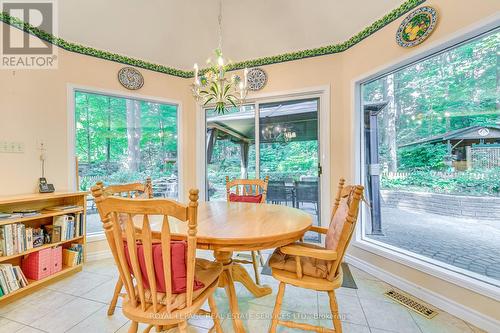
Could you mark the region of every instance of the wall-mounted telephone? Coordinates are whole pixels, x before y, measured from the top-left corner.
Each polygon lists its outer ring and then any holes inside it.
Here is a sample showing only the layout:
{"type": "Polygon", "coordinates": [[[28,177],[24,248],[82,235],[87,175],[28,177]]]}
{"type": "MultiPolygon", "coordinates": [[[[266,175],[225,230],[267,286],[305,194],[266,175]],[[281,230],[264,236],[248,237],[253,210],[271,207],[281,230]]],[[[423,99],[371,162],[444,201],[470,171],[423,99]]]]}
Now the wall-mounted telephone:
{"type": "Polygon", "coordinates": [[[39,179],[39,192],[42,193],[51,193],[55,191],[54,185],[48,183],[45,177],[45,157],[46,159],[45,152],[46,150],[44,146],[43,141],[40,146],[41,155],[40,153],[40,155],[42,176],[39,179]]]}
{"type": "Polygon", "coordinates": [[[39,192],[42,193],[51,193],[55,191],[54,185],[52,184],[48,184],[46,178],[42,177],[40,178],[39,179],[39,192]]]}

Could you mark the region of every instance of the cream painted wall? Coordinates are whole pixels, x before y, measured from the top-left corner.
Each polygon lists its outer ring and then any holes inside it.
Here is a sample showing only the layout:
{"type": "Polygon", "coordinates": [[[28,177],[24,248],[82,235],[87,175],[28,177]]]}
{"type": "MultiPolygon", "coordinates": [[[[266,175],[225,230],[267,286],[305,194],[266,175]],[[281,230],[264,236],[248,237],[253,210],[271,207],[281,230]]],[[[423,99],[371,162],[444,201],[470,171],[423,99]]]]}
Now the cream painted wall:
{"type": "MultiPolygon", "coordinates": [[[[39,165],[36,148],[36,140],[42,138],[47,142],[49,155],[47,177],[60,189],[68,188],[67,179],[68,173],[74,171],[67,168],[66,119],[67,105],[66,84],[70,83],[126,92],[116,80],[116,72],[123,65],[61,51],[58,71],[23,72],[0,71],[0,140],[25,142],[27,153],[19,155],[0,154],[0,194],[10,194],[33,191],[39,172],[39,165]]],[[[394,37],[400,19],[385,27],[367,39],[341,54],[306,59],[286,63],[264,66],[269,76],[268,83],[261,93],[272,93],[328,85],[331,89],[331,149],[330,153],[331,169],[331,192],[340,176],[345,176],[351,181],[355,179],[356,165],[354,159],[356,148],[354,144],[355,123],[354,92],[354,81],[398,61],[416,54],[436,43],[440,43],[467,26],[473,25],[499,12],[500,4],[499,0],[477,0],[472,4],[466,0],[430,0],[425,3],[439,10],[440,20],[436,31],[423,45],[414,49],[403,49],[396,45],[394,37]]],[[[351,245],[350,254],[364,261],[371,263],[384,270],[496,320],[500,321],[499,303],[492,299],[351,245]]],[[[146,84],[138,93],[150,96],[155,96],[180,100],[183,106],[184,177],[184,189],[197,186],[195,164],[204,162],[195,159],[195,106],[187,90],[189,81],[143,70],[146,84]]],[[[106,249],[105,243],[94,243],[89,248],[89,253],[106,249]]]]}

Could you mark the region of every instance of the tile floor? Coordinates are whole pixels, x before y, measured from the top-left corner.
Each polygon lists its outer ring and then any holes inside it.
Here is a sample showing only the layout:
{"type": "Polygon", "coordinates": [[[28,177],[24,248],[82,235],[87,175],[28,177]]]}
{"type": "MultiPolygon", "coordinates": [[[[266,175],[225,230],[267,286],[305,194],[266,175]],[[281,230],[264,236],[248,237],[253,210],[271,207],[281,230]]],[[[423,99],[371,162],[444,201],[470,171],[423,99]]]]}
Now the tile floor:
{"type": "MultiPolygon", "coordinates": [[[[0,333],[80,332],[85,333],[127,333],[129,322],[121,313],[120,308],[110,317],[106,316],[107,305],[112,295],[117,274],[112,260],[106,259],[85,264],[83,271],[0,308],[0,333]]],[[[343,321],[343,330],[347,333],[451,333],[460,332],[471,333],[484,332],[469,324],[442,311],[432,320],[428,320],[383,296],[383,292],[391,286],[352,266],[350,266],[359,290],[341,288],[336,292],[343,321]]],[[[287,286],[284,299],[282,315],[313,324],[332,327],[331,321],[323,317],[329,314],[327,294],[287,286]]],[[[263,282],[273,287],[274,293],[258,299],[254,298],[248,291],[237,284],[240,308],[245,317],[244,321],[249,333],[268,332],[269,320],[274,305],[277,282],[268,276],[262,276],[263,282]]],[[[190,333],[206,333],[212,325],[211,319],[201,317],[190,320],[190,333]]],[[[215,293],[219,311],[227,314],[228,308],[224,290],[220,289],[215,293]]],[[[226,319],[223,323],[224,332],[233,332],[230,320],[226,319]]],[[[302,332],[302,331],[279,327],[278,332],[302,332]]]]}

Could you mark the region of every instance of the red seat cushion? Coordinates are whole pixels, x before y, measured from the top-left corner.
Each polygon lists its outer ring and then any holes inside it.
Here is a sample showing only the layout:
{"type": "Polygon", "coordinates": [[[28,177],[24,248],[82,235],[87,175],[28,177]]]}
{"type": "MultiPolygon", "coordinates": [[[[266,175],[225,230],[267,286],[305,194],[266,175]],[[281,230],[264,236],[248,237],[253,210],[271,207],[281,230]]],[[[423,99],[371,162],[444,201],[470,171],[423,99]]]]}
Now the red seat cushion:
{"type": "MultiPolygon", "coordinates": [[[[186,241],[171,241],[170,245],[171,255],[171,273],[172,293],[176,294],[185,293],[187,286],[187,267],[186,263],[187,245],[186,241]]],[[[152,248],[153,256],[153,262],[155,274],[156,286],[158,292],[166,293],[166,287],[165,283],[163,262],[161,244],[153,244],[152,248]]],[[[136,248],[144,288],[150,289],[145,261],[143,245],[137,243],[136,248]]],[[[130,272],[134,275],[126,242],[125,243],[125,253],[130,272]]],[[[194,291],[204,287],[203,283],[195,279],[194,284],[194,291]]]]}
{"type": "Polygon", "coordinates": [[[262,199],[262,194],[256,195],[239,195],[232,193],[231,193],[229,198],[230,202],[241,202],[256,203],[260,203],[262,199]]]}

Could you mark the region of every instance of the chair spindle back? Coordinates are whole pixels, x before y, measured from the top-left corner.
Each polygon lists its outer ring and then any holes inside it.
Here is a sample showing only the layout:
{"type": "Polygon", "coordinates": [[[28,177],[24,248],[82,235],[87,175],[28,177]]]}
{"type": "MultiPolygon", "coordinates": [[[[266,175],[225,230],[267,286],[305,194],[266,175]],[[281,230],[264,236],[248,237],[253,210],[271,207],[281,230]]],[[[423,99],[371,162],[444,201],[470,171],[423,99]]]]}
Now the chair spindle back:
{"type": "Polygon", "coordinates": [[[141,244],[143,248],[147,279],[151,295],[152,310],[156,313],[162,311],[172,312],[172,304],[174,297],[172,291],[171,251],[170,247],[171,235],[168,221],[169,216],[188,223],[187,248],[186,263],[187,267],[186,306],[191,306],[193,297],[196,245],[198,194],[198,190],[190,190],[189,202],[187,206],[172,200],[164,199],[131,199],[104,195],[102,187],[94,186],[92,191],[101,214],[106,237],[113,254],[127,292],[128,298],[133,306],[140,307],[143,312],[150,306],[146,301],[146,291],[144,287],[143,274],[140,267],[136,244],[141,244]],[[153,245],[161,243],[165,288],[165,298],[166,304],[165,309],[158,298],[157,287],[153,257],[153,245]],[[161,230],[161,239],[154,238],[151,229],[150,216],[164,216],[161,230]],[[126,222],[121,227],[120,216],[126,215],[126,222]],[[125,248],[127,248],[131,269],[128,263],[125,248]]]}
{"type": "Polygon", "coordinates": [[[229,203],[230,199],[231,190],[234,186],[236,195],[257,195],[262,194],[261,204],[266,201],[268,182],[269,184],[269,176],[266,176],[264,180],[258,179],[235,179],[231,181],[229,180],[229,176],[226,176],[226,184],[227,200],[229,203]]]}

